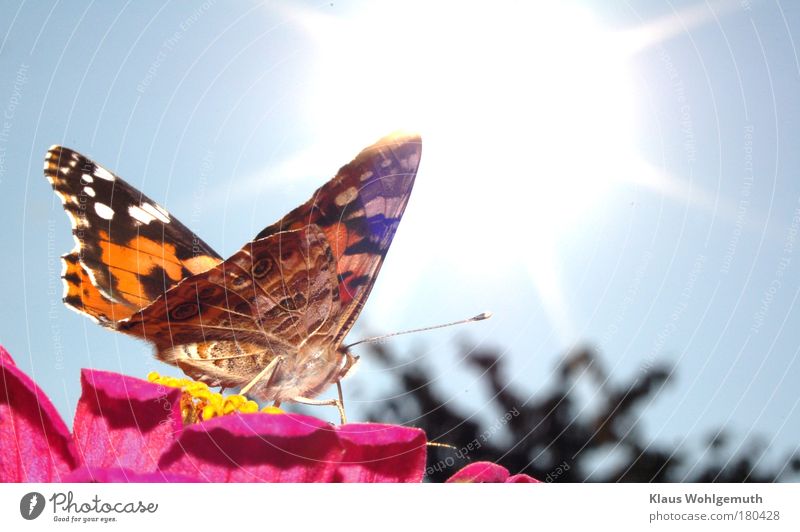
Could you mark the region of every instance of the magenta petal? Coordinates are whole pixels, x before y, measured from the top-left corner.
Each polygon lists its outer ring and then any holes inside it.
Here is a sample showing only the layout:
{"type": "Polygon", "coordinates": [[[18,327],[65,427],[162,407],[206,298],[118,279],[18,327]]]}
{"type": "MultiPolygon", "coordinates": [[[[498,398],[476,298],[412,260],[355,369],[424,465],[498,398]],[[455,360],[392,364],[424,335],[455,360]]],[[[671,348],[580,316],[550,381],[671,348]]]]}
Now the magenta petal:
{"type": "Polygon", "coordinates": [[[68,429],[49,399],[41,389],[26,375],[16,367],[10,355],[0,345],[0,482],[46,482],[61,481],[66,474],[78,465],[79,460],[68,429]]]}
{"type": "Polygon", "coordinates": [[[94,370],[83,370],[81,376],[82,394],[77,407],[74,424],[74,435],[76,443],[86,465],[92,468],[122,468],[144,473],[156,471],[158,461],[163,452],[171,446],[182,427],[180,411],[180,390],[109,372],[94,370]]]}
{"type": "Polygon", "coordinates": [[[83,466],[70,473],[64,480],[65,482],[88,483],[144,483],[199,482],[198,479],[180,475],[158,471],[147,473],[142,473],[120,468],[94,468],[83,466]]]}
{"type": "Polygon", "coordinates": [[[446,481],[449,483],[504,483],[509,477],[509,473],[506,468],[490,462],[476,462],[466,466],[457,472],[446,481]]]}
{"type": "Polygon", "coordinates": [[[427,449],[425,433],[419,429],[392,425],[366,424],[347,424],[338,428],[337,432],[346,452],[333,480],[338,482],[421,482],[424,473],[427,449]]]}
{"type": "Polygon", "coordinates": [[[13,359],[3,346],[0,346],[0,365],[6,365],[15,366],[15,363],[13,359]]]}
{"type": "Polygon", "coordinates": [[[232,414],[186,427],[178,440],[162,458],[159,464],[162,471],[196,477],[213,482],[330,482],[343,454],[343,450],[332,426],[316,418],[294,414],[232,414]]]}
{"type": "Polygon", "coordinates": [[[507,478],[504,483],[538,483],[542,482],[535,478],[525,474],[517,474],[507,478]]]}

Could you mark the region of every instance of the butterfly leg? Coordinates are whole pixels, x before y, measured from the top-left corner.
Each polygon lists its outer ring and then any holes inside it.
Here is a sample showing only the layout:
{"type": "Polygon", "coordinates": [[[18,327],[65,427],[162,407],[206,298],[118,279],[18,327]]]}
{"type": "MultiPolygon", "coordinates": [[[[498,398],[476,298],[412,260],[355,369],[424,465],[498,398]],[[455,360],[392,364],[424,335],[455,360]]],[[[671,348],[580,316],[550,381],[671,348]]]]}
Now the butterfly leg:
{"type": "Polygon", "coordinates": [[[336,406],[340,415],[341,425],[346,424],[346,417],[343,400],[342,390],[340,381],[336,382],[338,394],[338,398],[336,399],[319,400],[300,397],[292,398],[292,401],[302,404],[317,406],[336,406]]]}
{"type": "Polygon", "coordinates": [[[346,423],[346,419],[341,381],[342,380],[337,380],[336,383],[337,388],[338,400],[339,401],[337,406],[340,410],[340,416],[342,425],[346,423]]]}
{"type": "Polygon", "coordinates": [[[283,357],[277,356],[247,384],[240,390],[240,395],[246,395],[252,387],[266,377],[267,386],[278,367],[283,362],[283,357]]]}

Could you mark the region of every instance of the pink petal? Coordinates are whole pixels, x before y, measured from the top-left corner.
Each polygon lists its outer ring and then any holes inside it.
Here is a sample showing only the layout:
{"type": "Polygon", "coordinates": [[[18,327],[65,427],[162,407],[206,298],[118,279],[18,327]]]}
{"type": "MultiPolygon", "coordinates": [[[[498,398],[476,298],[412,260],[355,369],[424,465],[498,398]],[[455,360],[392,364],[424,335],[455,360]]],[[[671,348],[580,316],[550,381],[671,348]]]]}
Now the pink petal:
{"type": "Polygon", "coordinates": [[[333,479],[338,482],[421,482],[424,474],[427,449],[425,432],[419,429],[399,426],[367,423],[363,424],[347,424],[338,428],[337,433],[346,453],[333,479]]]}
{"type": "Polygon", "coordinates": [[[147,473],[142,473],[120,468],[92,468],[84,466],[77,469],[71,473],[65,478],[65,482],[88,483],[167,483],[177,482],[179,483],[192,482],[199,482],[198,479],[170,473],[166,473],[158,471],[147,473]]]}
{"type": "Polygon", "coordinates": [[[13,359],[3,346],[0,345],[0,365],[4,365],[15,366],[15,363],[13,359]]]}
{"type": "Polygon", "coordinates": [[[61,481],[66,474],[78,465],[79,460],[68,429],[49,399],[41,389],[26,375],[16,367],[10,355],[0,345],[0,482],[46,482],[61,481]]]}
{"type": "Polygon", "coordinates": [[[295,414],[234,414],[212,419],[205,422],[185,427],[179,439],[162,458],[159,464],[162,471],[194,477],[213,482],[330,482],[343,454],[343,450],[332,426],[316,418],[295,414]]]}
{"type": "Polygon", "coordinates": [[[109,372],[84,369],[81,374],[82,394],[77,407],[74,424],[74,438],[86,465],[92,468],[123,468],[142,473],[156,472],[159,458],[172,444],[182,427],[180,411],[180,390],[109,372]]]}
{"type": "Polygon", "coordinates": [[[466,466],[457,472],[447,480],[447,483],[504,483],[509,477],[509,473],[507,469],[499,465],[489,462],[476,462],[466,466]]]}

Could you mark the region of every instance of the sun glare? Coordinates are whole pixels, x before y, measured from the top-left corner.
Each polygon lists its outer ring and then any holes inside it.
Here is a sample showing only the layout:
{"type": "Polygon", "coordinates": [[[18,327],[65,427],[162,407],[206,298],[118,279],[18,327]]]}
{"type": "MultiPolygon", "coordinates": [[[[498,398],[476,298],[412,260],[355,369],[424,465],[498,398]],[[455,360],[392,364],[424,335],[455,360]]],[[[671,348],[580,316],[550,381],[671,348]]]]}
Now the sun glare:
{"type": "MultiPolygon", "coordinates": [[[[318,68],[307,94],[309,118],[332,150],[352,149],[386,133],[388,128],[406,127],[421,131],[425,142],[422,171],[425,175],[428,201],[414,198],[433,207],[446,199],[448,218],[461,220],[461,230],[447,235],[470,247],[478,239],[506,248],[508,263],[525,266],[555,322],[567,320],[558,282],[557,242],[582,221],[623,176],[632,144],[632,92],[624,51],[615,47],[616,40],[593,21],[589,13],[566,5],[516,2],[475,3],[423,2],[371,3],[356,15],[342,18],[311,12],[296,13],[317,44],[318,68]]],[[[447,261],[431,242],[428,256],[447,261]]],[[[562,335],[569,336],[567,323],[554,323],[562,335]]]]}
{"type": "Polygon", "coordinates": [[[612,42],[585,12],[561,6],[514,2],[479,3],[405,2],[394,4],[371,4],[368,10],[346,21],[308,13],[303,19],[319,44],[319,83],[311,87],[309,111],[314,121],[342,138],[355,137],[353,142],[384,133],[387,127],[401,126],[421,130],[426,140],[426,164],[452,169],[440,177],[446,188],[457,188],[466,179],[483,181],[487,209],[497,209],[505,216],[515,216],[526,223],[546,224],[549,231],[572,224],[616,182],[630,144],[632,92],[625,67],[625,56],[612,48],[612,42]]]}

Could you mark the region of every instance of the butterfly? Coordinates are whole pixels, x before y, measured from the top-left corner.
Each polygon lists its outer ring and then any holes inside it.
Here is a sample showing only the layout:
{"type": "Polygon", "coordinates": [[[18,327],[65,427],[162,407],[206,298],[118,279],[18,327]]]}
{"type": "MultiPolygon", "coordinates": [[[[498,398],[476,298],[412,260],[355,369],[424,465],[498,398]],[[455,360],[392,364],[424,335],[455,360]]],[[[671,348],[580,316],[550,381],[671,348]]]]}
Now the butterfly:
{"type": "Polygon", "coordinates": [[[240,389],[242,393],[262,401],[337,405],[344,423],[340,381],[358,359],[342,344],[368,298],[410,197],[421,156],[421,138],[414,134],[394,133],[363,150],[308,200],[268,227],[226,260],[161,206],[111,172],[81,154],[61,146],[52,146],[45,157],[44,172],[71,221],[76,247],[63,257],[64,304],[103,326],[153,343],[157,359],[180,368],[189,376],[208,385],[240,389]],[[313,399],[334,382],[339,390],[339,399],[322,401],[313,399]]]}

